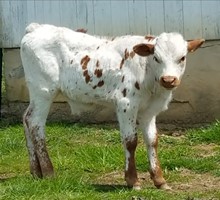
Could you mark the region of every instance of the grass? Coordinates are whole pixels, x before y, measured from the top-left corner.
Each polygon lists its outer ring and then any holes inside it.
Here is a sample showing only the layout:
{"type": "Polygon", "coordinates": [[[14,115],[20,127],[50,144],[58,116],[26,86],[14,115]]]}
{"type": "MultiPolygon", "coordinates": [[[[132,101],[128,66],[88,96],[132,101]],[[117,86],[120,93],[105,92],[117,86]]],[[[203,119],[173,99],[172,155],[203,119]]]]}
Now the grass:
{"type": "Polygon", "coordinates": [[[159,151],[159,155],[165,178],[173,189],[172,191],[163,191],[156,189],[150,179],[147,170],[148,162],[146,156],[146,152],[141,135],[139,133],[139,144],[136,155],[139,177],[143,183],[143,189],[140,191],[134,191],[125,187],[125,183],[123,179],[124,157],[118,128],[113,125],[101,125],[67,124],[61,123],[47,125],[47,142],[48,148],[55,170],[56,174],[54,178],[46,179],[36,179],[32,178],[29,172],[29,165],[22,124],[8,124],[1,121],[0,128],[0,198],[5,200],[14,199],[18,200],[29,199],[33,200],[44,199],[75,199],[79,200],[84,199],[99,200],[124,200],[139,199],[148,200],[153,199],[160,200],[176,200],[181,199],[185,200],[210,199],[220,199],[220,122],[217,122],[207,128],[202,128],[195,130],[188,130],[183,136],[175,137],[164,135],[160,135],[159,151]]]}

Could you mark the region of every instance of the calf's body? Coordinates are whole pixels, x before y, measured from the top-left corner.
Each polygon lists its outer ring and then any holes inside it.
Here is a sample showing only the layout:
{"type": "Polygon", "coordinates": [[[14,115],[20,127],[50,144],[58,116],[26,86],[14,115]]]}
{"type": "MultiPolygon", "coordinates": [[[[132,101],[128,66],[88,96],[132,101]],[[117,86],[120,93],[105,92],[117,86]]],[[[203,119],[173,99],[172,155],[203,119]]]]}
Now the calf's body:
{"type": "Polygon", "coordinates": [[[73,113],[77,114],[85,110],[91,109],[95,105],[113,106],[117,114],[123,146],[125,151],[125,179],[128,186],[138,189],[140,188],[135,163],[135,151],[137,144],[137,134],[136,129],[138,125],[142,130],[148,151],[151,177],[156,187],[161,188],[168,188],[162,172],[157,154],[158,135],[155,122],[157,114],[166,109],[172,97],[172,92],[179,84],[185,69],[186,55],[188,52],[196,50],[205,41],[197,40],[186,42],[179,33],[164,33],[157,37],[147,36],[123,36],[110,40],[91,36],[87,34],[70,30],[65,28],[48,25],[30,24],[26,29],[26,33],[21,42],[21,56],[30,97],[30,103],[23,117],[23,122],[29,155],[31,172],[34,176],[41,177],[53,175],[53,167],[48,154],[45,141],[45,124],[51,103],[56,95],[61,92],[67,99],[73,113]]]}

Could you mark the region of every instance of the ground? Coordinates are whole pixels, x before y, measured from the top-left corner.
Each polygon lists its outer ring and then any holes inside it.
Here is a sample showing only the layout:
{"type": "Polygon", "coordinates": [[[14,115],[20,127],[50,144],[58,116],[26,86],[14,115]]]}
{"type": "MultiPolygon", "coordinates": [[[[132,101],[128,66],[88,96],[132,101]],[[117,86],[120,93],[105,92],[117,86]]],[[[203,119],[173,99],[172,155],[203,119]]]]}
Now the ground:
{"type": "Polygon", "coordinates": [[[146,158],[146,149],[140,133],[136,155],[138,175],[143,187],[141,191],[134,191],[126,187],[124,179],[124,156],[117,125],[102,124],[98,125],[63,123],[47,124],[47,145],[56,173],[55,177],[51,179],[34,179],[30,174],[29,169],[29,165],[22,124],[10,124],[1,122],[0,131],[0,198],[5,200],[12,199],[20,200],[21,199],[60,199],[64,200],[68,199],[111,200],[148,200],[153,199],[160,200],[215,200],[220,199],[220,124],[217,120],[217,122],[205,128],[183,130],[167,131],[160,130],[159,145],[159,156],[166,180],[173,190],[168,191],[162,191],[155,188],[150,178],[148,171],[148,162],[146,158]]]}

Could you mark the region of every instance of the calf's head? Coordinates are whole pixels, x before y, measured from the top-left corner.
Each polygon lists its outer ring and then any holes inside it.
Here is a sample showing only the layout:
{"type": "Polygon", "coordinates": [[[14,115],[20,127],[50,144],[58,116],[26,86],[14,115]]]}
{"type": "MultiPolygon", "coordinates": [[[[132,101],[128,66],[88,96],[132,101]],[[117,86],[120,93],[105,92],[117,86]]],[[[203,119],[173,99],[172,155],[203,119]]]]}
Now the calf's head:
{"type": "Polygon", "coordinates": [[[198,48],[204,43],[203,39],[194,40],[190,41],[185,41],[181,35],[177,33],[163,33],[157,37],[154,44],[141,43],[133,47],[134,52],[141,56],[149,56],[151,55],[153,59],[150,61],[150,67],[154,72],[155,76],[155,80],[164,88],[169,90],[175,88],[179,85],[185,70],[186,60],[186,56],[188,52],[194,52],[198,48]]]}

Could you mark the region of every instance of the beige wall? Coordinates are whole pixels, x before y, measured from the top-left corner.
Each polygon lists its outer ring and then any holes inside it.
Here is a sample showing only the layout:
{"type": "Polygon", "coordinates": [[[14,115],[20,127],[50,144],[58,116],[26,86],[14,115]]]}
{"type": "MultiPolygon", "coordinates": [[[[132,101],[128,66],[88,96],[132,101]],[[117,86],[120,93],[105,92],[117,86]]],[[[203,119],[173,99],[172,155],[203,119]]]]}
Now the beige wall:
{"type": "MultiPolygon", "coordinates": [[[[182,127],[186,126],[190,126],[194,124],[211,122],[216,119],[220,119],[220,41],[207,41],[205,45],[194,53],[188,55],[186,71],[181,86],[175,91],[174,100],[169,106],[169,110],[161,114],[158,118],[159,122],[167,124],[175,124],[182,127]]],[[[25,85],[23,69],[21,63],[19,52],[19,49],[5,49],[4,52],[3,58],[5,69],[7,96],[9,103],[5,108],[8,114],[13,114],[13,116],[21,117],[22,113],[27,105],[21,102],[28,102],[28,93],[25,85]]],[[[94,122],[114,120],[115,116],[113,112],[108,109],[98,107],[94,112],[88,112],[84,113],[80,116],[70,116],[70,112],[68,107],[65,103],[53,104],[49,119],[67,119],[71,121],[90,121],[94,122]]],[[[63,102],[62,97],[58,97],[55,102],[63,102]]]]}

